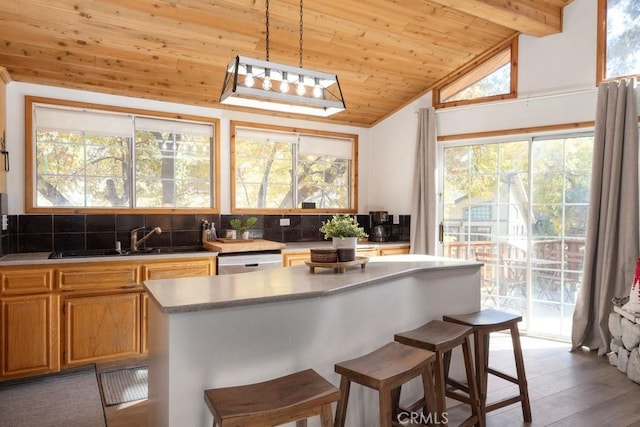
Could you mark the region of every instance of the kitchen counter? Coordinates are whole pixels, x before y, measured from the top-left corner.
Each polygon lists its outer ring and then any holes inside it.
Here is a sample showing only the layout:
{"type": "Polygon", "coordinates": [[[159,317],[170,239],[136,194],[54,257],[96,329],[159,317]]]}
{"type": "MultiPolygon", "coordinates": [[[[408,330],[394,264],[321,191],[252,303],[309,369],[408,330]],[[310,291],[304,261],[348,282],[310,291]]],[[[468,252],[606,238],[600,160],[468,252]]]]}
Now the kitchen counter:
{"type": "Polygon", "coordinates": [[[49,259],[50,252],[15,253],[0,257],[0,266],[23,265],[31,265],[36,264],[40,265],[53,264],[78,263],[93,262],[106,262],[125,261],[130,260],[134,261],[147,259],[180,258],[188,258],[217,256],[217,252],[207,251],[196,251],[192,252],[179,252],[155,254],[125,255],[101,256],[75,257],[49,259]]]}
{"type": "MultiPolygon", "coordinates": [[[[258,382],[311,367],[338,387],[340,378],[333,372],[335,363],[365,354],[393,340],[393,334],[414,328],[445,314],[460,314],[480,309],[480,263],[418,255],[394,255],[371,258],[365,269],[353,267],[338,275],[331,269],[317,269],[313,275],[305,265],[226,276],[154,280],[144,282],[151,299],[149,306],[149,426],[211,426],[212,418],[202,399],[204,389],[258,382]]],[[[377,394],[353,385],[346,425],[377,425],[377,394]]],[[[403,399],[417,398],[421,388],[418,381],[403,388],[403,399]]],[[[453,372],[461,372],[459,360],[454,357],[453,372]]],[[[318,421],[311,419],[309,427],[318,426],[318,421]]]]}

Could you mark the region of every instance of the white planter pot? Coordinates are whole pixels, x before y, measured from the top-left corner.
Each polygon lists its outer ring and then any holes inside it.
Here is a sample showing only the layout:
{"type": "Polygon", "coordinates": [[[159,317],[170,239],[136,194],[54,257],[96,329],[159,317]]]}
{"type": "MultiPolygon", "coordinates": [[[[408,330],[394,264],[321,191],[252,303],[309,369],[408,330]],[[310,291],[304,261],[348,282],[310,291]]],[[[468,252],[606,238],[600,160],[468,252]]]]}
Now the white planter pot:
{"type": "Polygon", "coordinates": [[[335,248],[351,248],[355,249],[357,246],[357,238],[355,237],[346,237],[344,238],[334,237],[332,241],[334,249],[335,248]]]}

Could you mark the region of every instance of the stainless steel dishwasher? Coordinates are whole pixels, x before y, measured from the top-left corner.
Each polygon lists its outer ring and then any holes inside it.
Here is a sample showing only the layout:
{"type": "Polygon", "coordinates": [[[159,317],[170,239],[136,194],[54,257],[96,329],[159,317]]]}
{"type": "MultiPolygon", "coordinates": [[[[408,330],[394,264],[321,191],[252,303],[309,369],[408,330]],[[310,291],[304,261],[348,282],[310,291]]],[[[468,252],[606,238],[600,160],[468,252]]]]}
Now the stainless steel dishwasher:
{"type": "Polygon", "coordinates": [[[220,254],[217,256],[217,275],[240,273],[282,267],[282,257],[280,251],[277,251],[266,251],[220,254]]]}

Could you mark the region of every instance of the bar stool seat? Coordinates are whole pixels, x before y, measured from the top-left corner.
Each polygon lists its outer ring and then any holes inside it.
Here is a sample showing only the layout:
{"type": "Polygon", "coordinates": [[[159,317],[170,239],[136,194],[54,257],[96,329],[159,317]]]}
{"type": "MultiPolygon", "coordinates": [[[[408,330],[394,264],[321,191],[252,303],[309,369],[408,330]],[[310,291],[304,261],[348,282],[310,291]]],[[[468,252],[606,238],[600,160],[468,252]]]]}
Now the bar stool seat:
{"type": "Polygon", "coordinates": [[[331,407],[332,403],[338,401],[340,397],[340,391],[313,370],[308,369],[299,372],[259,383],[239,386],[204,390],[204,398],[214,418],[213,427],[267,427],[296,421],[298,427],[306,426],[306,418],[320,414],[322,427],[331,427],[333,422],[331,407]]]}
{"type": "Polygon", "coordinates": [[[475,358],[476,373],[482,414],[516,403],[521,402],[524,422],[532,422],[531,410],[520,338],[518,324],[523,318],[519,315],[491,309],[481,311],[467,314],[442,316],[445,321],[473,327],[474,336],[475,358]],[[489,356],[490,334],[497,331],[510,330],[516,367],[516,377],[489,367],[489,356]],[[520,394],[487,404],[487,393],[488,373],[518,385],[520,394]]]}
{"type": "Polygon", "coordinates": [[[429,407],[435,408],[435,395],[432,380],[433,370],[432,366],[435,359],[435,353],[395,342],[391,342],[376,350],[363,356],[335,364],[335,372],[342,376],[340,385],[341,397],[336,412],[335,427],[344,427],[351,382],[355,382],[364,386],[377,390],[379,395],[379,415],[380,427],[391,427],[398,416],[398,403],[400,395],[400,386],[414,378],[422,376],[425,399],[429,407]]]}
{"type": "Polygon", "coordinates": [[[473,332],[472,327],[438,320],[433,320],[413,330],[396,334],[394,340],[401,343],[435,352],[436,356],[435,367],[435,386],[438,414],[446,414],[446,396],[467,404],[471,407],[471,416],[461,422],[460,426],[470,426],[474,425],[485,426],[484,418],[481,414],[477,388],[470,347],[470,337],[473,332]],[[458,382],[448,377],[449,368],[452,350],[458,346],[462,346],[467,385],[458,382]],[[462,389],[467,395],[460,394],[456,389],[462,389]],[[447,384],[453,385],[452,391],[447,389],[447,384]]]}

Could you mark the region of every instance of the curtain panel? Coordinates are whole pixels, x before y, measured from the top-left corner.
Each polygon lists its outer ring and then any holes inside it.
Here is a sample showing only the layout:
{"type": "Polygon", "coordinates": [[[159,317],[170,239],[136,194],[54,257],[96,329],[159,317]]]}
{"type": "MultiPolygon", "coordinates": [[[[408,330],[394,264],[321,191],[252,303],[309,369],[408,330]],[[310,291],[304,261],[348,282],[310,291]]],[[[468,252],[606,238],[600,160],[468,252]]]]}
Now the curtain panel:
{"type": "Polygon", "coordinates": [[[612,309],[612,297],[628,296],[634,276],[636,261],[640,254],[638,162],[638,119],[636,99],[636,79],[624,79],[619,81],[602,83],[598,89],[590,201],[587,229],[583,275],[583,282],[580,288],[573,317],[572,334],[572,349],[585,346],[603,355],[608,352],[611,337],[608,330],[608,316],[612,309]]]}

